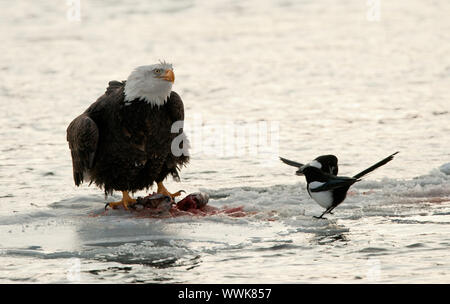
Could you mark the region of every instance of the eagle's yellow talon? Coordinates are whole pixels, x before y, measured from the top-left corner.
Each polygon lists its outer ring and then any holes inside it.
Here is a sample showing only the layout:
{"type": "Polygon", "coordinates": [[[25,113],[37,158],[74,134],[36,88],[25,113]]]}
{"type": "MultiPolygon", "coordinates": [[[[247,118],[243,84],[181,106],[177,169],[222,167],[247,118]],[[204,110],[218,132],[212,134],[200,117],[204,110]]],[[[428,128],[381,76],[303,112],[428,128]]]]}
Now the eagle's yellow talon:
{"type": "Polygon", "coordinates": [[[173,198],[181,195],[181,193],[186,192],[184,190],[180,190],[175,193],[169,195],[173,196],[171,197],[173,198]]]}
{"type": "Polygon", "coordinates": [[[105,210],[106,210],[108,206],[114,209],[116,209],[120,206],[122,206],[125,210],[129,210],[128,206],[136,203],[136,200],[130,197],[127,191],[122,191],[123,197],[121,201],[108,203],[105,206],[105,210]]]}
{"type": "Polygon", "coordinates": [[[157,185],[158,186],[157,193],[158,193],[169,196],[173,199],[178,196],[180,196],[182,192],[186,192],[183,190],[178,191],[175,193],[170,193],[165,187],[162,182],[158,182],[157,185]]]}

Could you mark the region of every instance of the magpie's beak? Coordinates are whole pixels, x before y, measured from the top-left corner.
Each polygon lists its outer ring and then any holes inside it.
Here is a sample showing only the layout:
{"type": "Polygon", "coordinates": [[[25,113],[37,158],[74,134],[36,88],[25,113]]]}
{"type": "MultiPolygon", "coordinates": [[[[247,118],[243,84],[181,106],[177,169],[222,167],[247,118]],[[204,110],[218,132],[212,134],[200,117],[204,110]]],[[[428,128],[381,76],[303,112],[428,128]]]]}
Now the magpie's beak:
{"type": "Polygon", "coordinates": [[[161,78],[167,81],[169,81],[173,83],[174,83],[175,78],[173,70],[169,69],[161,78]]]}
{"type": "Polygon", "coordinates": [[[304,175],[303,170],[310,165],[308,164],[310,163],[306,164],[301,167],[296,171],[296,175],[301,176],[303,176],[304,175]]]}
{"type": "Polygon", "coordinates": [[[303,173],[303,171],[301,167],[300,169],[296,171],[296,175],[301,176],[305,175],[303,173]]]}

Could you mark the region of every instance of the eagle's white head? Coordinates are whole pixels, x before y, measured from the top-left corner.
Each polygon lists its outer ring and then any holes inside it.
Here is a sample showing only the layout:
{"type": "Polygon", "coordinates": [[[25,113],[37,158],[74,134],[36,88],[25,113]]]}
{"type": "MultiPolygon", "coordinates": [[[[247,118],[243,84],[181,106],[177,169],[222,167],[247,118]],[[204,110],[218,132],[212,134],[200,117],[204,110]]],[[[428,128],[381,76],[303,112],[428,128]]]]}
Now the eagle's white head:
{"type": "Polygon", "coordinates": [[[161,62],[156,64],[137,67],[130,75],[127,80],[124,91],[125,95],[125,104],[131,104],[131,101],[138,99],[142,100],[148,103],[148,104],[160,106],[164,104],[170,95],[175,78],[172,65],[165,62],[161,62]]]}

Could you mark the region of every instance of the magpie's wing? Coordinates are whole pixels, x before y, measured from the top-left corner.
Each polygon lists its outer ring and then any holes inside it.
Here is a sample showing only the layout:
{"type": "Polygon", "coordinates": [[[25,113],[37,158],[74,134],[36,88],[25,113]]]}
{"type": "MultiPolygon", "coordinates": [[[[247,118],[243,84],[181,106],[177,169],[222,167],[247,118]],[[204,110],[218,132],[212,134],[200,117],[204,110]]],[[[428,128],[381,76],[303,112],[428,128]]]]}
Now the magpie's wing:
{"type": "Polygon", "coordinates": [[[299,168],[305,165],[301,163],[300,163],[280,157],[280,160],[284,162],[285,164],[299,168]]]}
{"type": "Polygon", "coordinates": [[[384,165],[389,162],[393,159],[394,155],[398,154],[400,152],[396,152],[375,164],[359,173],[353,176],[353,178],[358,179],[367,174],[384,165]]]}
{"type": "Polygon", "coordinates": [[[336,156],[334,155],[324,155],[317,157],[315,160],[319,162],[323,165],[322,170],[323,171],[331,174],[337,176],[338,172],[338,160],[336,156]]]}
{"type": "Polygon", "coordinates": [[[316,187],[311,187],[311,185],[309,191],[314,192],[319,192],[331,190],[343,187],[350,186],[358,180],[354,178],[344,177],[337,177],[335,178],[331,178],[327,181],[316,187]]]}

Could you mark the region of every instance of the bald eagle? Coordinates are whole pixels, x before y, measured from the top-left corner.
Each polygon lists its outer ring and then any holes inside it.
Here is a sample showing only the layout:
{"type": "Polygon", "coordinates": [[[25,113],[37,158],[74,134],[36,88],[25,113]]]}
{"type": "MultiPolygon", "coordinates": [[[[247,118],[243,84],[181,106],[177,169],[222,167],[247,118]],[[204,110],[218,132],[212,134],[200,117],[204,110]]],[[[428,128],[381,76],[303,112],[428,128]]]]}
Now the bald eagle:
{"type": "Polygon", "coordinates": [[[157,192],[173,198],[181,194],[181,190],[173,194],[164,187],[162,182],[169,175],[179,182],[179,170],[190,161],[187,151],[188,143],[181,127],[177,133],[171,133],[172,124],[184,121],[184,105],[179,95],[171,89],[175,78],[171,64],[163,62],[157,64],[138,67],[129,76],[126,81],[110,81],[105,93],[83,113],[72,121],[67,129],[67,140],[71,151],[74,183],[77,187],[85,181],[92,183],[105,190],[105,196],[115,191],[122,191],[122,201],[107,203],[111,208],[122,206],[126,209],[137,201],[128,194],[143,189],[147,189],[157,183],[157,192]],[[173,153],[171,148],[172,142],[177,136],[184,136],[178,147],[185,153],[173,153]]]}

